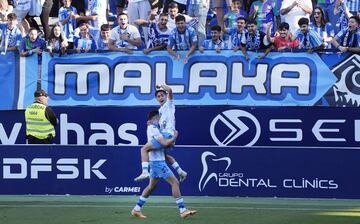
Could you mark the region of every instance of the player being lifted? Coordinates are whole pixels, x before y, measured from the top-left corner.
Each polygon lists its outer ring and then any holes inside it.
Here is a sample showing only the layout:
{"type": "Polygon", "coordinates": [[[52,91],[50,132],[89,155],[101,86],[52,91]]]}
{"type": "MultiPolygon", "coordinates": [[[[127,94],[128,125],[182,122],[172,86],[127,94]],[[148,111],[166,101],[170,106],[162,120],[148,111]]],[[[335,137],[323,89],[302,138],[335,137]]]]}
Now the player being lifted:
{"type": "Polygon", "coordinates": [[[158,127],[159,121],[159,112],[156,110],[150,112],[148,116],[147,136],[148,140],[156,149],[149,152],[150,170],[150,180],[148,186],[144,189],[135,206],[131,212],[132,215],[138,218],[147,218],[142,214],[141,209],[154,189],[155,189],[160,180],[163,179],[167,181],[171,185],[172,191],[172,196],[176,199],[176,203],[179,208],[181,218],[186,218],[197,213],[197,210],[190,210],[186,209],[185,204],[180,191],[179,182],[172,172],[168,166],[165,161],[165,153],[166,147],[173,145],[176,139],[177,135],[177,131],[173,130],[173,135],[170,139],[165,139],[161,133],[158,127]]]}
{"type": "MultiPolygon", "coordinates": [[[[160,117],[159,124],[162,137],[166,139],[170,139],[174,135],[175,127],[175,105],[173,101],[173,95],[172,90],[169,86],[165,85],[156,85],[156,89],[155,96],[160,105],[159,111],[160,117]]],[[[139,176],[134,179],[136,181],[140,181],[149,178],[149,174],[148,170],[149,166],[149,159],[148,152],[157,148],[151,142],[147,142],[141,149],[142,172],[139,176]]],[[[173,157],[165,153],[165,157],[167,162],[176,170],[180,178],[180,182],[184,181],[187,177],[187,173],[183,170],[182,170],[180,166],[173,157]]],[[[172,148],[170,147],[166,149],[168,151],[172,148]]]]}

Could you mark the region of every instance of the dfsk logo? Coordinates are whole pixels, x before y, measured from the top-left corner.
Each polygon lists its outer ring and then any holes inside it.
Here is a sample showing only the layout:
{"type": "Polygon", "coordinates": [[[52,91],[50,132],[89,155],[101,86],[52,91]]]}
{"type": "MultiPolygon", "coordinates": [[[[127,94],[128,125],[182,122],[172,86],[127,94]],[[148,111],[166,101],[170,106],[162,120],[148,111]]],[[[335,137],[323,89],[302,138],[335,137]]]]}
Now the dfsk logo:
{"type": "Polygon", "coordinates": [[[251,146],[255,144],[260,137],[261,129],[259,121],[251,114],[245,111],[241,110],[233,109],[235,110],[228,110],[223,112],[223,113],[216,116],[211,123],[210,128],[210,133],[212,138],[218,146],[226,146],[230,144],[242,136],[246,134],[246,138],[240,140],[243,141],[237,141],[237,145],[247,146],[251,146]],[[220,133],[224,133],[224,131],[217,128],[221,125],[223,125],[231,131],[227,136],[223,137],[223,136],[219,137],[220,133]],[[255,133],[251,133],[247,134],[250,129],[248,125],[244,123],[250,123],[250,122],[254,125],[256,130],[255,133]],[[218,139],[221,138],[222,140],[218,139]]]}
{"type": "MultiPolygon", "coordinates": [[[[207,162],[207,157],[212,156],[212,157],[216,157],[217,156],[213,153],[209,152],[204,152],[201,157],[201,161],[203,166],[203,171],[198,186],[200,191],[202,191],[206,186],[209,181],[214,178],[216,182],[218,181],[218,177],[217,173],[209,171],[209,168],[207,162]]],[[[228,164],[227,165],[224,171],[227,171],[231,164],[231,159],[228,157],[224,157],[216,159],[217,158],[214,158],[210,159],[215,162],[224,161],[228,164]]]]}

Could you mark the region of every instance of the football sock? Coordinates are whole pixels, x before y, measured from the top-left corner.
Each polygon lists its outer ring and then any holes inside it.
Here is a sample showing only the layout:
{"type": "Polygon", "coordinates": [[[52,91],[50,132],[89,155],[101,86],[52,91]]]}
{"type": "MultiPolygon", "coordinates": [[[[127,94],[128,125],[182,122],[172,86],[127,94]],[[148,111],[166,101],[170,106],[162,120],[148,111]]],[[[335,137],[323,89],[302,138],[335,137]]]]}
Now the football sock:
{"type": "Polygon", "coordinates": [[[178,206],[181,214],[182,213],[185,211],[186,211],[186,210],[183,198],[181,197],[180,197],[176,199],[176,203],[178,206]]]}
{"type": "Polygon", "coordinates": [[[148,198],[147,198],[140,196],[137,202],[137,203],[134,208],[135,211],[140,211],[142,207],[145,203],[148,198]]]}
{"type": "Polygon", "coordinates": [[[149,162],[143,162],[141,163],[142,165],[142,172],[144,173],[148,172],[149,164],[149,162]]]}
{"type": "Polygon", "coordinates": [[[176,170],[179,175],[181,172],[183,172],[183,171],[180,166],[177,162],[174,162],[171,166],[176,170]]]}

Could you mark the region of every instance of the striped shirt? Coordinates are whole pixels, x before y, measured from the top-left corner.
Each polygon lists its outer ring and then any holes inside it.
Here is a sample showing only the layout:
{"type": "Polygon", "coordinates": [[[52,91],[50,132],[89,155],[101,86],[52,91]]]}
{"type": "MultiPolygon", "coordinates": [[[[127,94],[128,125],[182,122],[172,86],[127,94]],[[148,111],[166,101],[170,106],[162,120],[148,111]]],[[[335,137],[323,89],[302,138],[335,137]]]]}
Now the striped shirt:
{"type": "Polygon", "coordinates": [[[308,49],[318,47],[323,44],[323,41],[319,34],[315,31],[313,29],[309,28],[307,33],[305,34],[303,34],[300,30],[300,29],[295,33],[295,37],[300,41],[299,48],[300,49],[308,49]]]}
{"type": "Polygon", "coordinates": [[[357,29],[357,30],[353,32],[349,32],[349,30],[341,30],[335,37],[340,45],[346,47],[356,47],[360,48],[360,28],[357,29]]]}
{"type": "Polygon", "coordinates": [[[174,29],[170,32],[169,39],[168,47],[172,48],[175,50],[189,50],[194,43],[195,45],[198,41],[197,35],[195,29],[187,25],[184,33],[179,33],[177,28],[174,29]]]}
{"type": "Polygon", "coordinates": [[[345,0],[346,4],[347,7],[350,12],[357,12],[359,10],[360,6],[360,0],[345,0]]]}
{"type": "MultiPolygon", "coordinates": [[[[76,28],[76,20],[74,19],[69,19],[66,24],[63,25],[63,31],[65,35],[65,36],[69,42],[73,42],[74,35],[74,31],[76,28]]],[[[75,15],[76,14],[78,13],[76,8],[72,6],[71,6],[68,8],[62,7],[60,8],[58,13],[59,21],[62,23],[71,13],[72,11],[75,15]]]]}
{"type": "MultiPolygon", "coordinates": [[[[327,24],[323,27],[319,27],[313,24],[310,24],[310,28],[312,29],[319,34],[320,37],[324,40],[328,37],[334,37],[334,30],[331,23],[325,23],[327,24]]],[[[328,49],[332,47],[332,45],[330,43],[324,42],[326,48],[328,49]]]]}
{"type": "Polygon", "coordinates": [[[231,43],[232,46],[230,47],[234,48],[239,47],[243,41],[246,41],[246,37],[245,34],[247,31],[245,30],[241,33],[240,34],[236,28],[234,28],[229,31],[231,43]]]}
{"type": "Polygon", "coordinates": [[[170,31],[171,30],[167,29],[163,31],[160,30],[157,23],[150,23],[149,26],[148,33],[148,37],[147,48],[152,48],[157,47],[163,45],[167,45],[168,43],[168,42],[170,31]]]}
{"type": "Polygon", "coordinates": [[[204,40],[201,46],[205,49],[208,50],[214,50],[219,48],[222,49],[228,49],[228,47],[227,43],[221,40],[220,39],[218,43],[213,42],[210,38],[209,40],[204,40]]]}

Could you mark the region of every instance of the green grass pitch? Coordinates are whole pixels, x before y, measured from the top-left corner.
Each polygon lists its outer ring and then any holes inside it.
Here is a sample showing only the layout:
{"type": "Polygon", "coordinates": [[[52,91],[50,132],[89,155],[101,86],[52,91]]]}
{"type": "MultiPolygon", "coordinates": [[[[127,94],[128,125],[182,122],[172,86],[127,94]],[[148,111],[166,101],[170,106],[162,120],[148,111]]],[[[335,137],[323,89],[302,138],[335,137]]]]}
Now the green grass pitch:
{"type": "Polygon", "coordinates": [[[154,196],[149,198],[143,209],[143,213],[149,218],[141,220],[131,216],[130,212],[137,200],[137,196],[0,196],[0,224],[7,224],[130,224],[134,223],[151,224],[176,224],[181,223],[204,224],[360,224],[360,200],[343,200],[331,199],[327,200],[317,199],[290,199],[266,198],[188,197],[184,197],[187,208],[199,210],[197,215],[185,219],[181,219],[176,205],[173,198],[154,196]]]}

